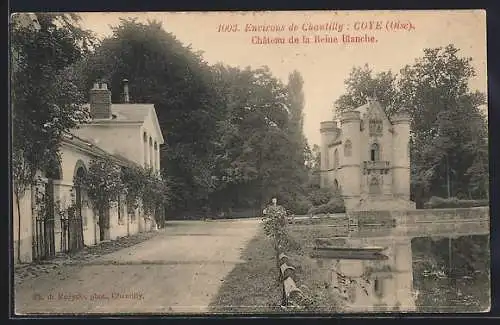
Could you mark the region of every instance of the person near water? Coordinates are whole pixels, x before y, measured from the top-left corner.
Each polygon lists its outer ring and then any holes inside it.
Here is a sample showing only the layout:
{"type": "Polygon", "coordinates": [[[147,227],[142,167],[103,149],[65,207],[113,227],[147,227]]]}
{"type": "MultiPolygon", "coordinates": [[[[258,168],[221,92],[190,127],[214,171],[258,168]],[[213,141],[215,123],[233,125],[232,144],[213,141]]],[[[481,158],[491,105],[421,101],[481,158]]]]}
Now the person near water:
{"type": "Polygon", "coordinates": [[[280,205],[277,204],[277,200],[276,198],[272,198],[271,203],[270,205],[266,207],[263,211],[263,214],[268,217],[275,217],[280,218],[283,224],[286,224],[286,211],[284,207],[280,205]]]}

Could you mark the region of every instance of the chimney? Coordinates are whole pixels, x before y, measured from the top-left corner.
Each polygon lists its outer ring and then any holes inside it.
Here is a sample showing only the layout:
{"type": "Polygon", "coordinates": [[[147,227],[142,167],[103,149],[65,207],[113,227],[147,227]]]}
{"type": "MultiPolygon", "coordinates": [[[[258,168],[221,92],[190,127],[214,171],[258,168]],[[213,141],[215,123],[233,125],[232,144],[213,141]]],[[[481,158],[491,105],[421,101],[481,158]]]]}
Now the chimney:
{"type": "Polygon", "coordinates": [[[124,103],[129,103],[130,99],[129,97],[129,93],[128,80],[127,79],[123,79],[123,99],[124,103]]]}
{"type": "Polygon", "coordinates": [[[106,83],[102,83],[96,82],[93,87],[90,91],[90,114],[93,119],[111,119],[111,93],[108,89],[106,83]]]}

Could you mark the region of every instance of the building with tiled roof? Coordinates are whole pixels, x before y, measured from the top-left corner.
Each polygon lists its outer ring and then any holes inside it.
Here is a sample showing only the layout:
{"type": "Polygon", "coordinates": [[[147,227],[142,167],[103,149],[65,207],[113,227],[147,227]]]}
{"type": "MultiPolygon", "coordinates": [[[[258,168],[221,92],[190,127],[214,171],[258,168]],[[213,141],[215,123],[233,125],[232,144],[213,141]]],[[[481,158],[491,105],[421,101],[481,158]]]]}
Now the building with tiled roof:
{"type": "Polygon", "coordinates": [[[153,104],[135,104],[128,101],[128,85],[124,85],[125,98],[123,103],[112,103],[110,91],[105,83],[96,83],[90,91],[90,99],[88,104],[84,106],[90,114],[91,120],[70,132],[64,134],[60,148],[61,158],[60,166],[50,175],[44,175],[44,181],[36,188],[50,196],[52,221],[47,224],[46,216],[40,216],[34,208],[34,195],[24,195],[21,210],[21,260],[26,261],[49,256],[60,251],[74,251],[86,246],[156,228],[155,217],[145,216],[141,208],[128,212],[124,196],[105,213],[109,222],[100,223],[98,214],[93,209],[86,195],[84,187],[75,183],[76,179],[85,175],[92,160],[98,158],[111,160],[119,166],[137,166],[150,168],[159,173],[160,169],[160,146],[165,143],[153,104]],[[59,216],[57,209],[64,209],[72,204],[77,207],[76,217],[72,218],[59,216]]]}

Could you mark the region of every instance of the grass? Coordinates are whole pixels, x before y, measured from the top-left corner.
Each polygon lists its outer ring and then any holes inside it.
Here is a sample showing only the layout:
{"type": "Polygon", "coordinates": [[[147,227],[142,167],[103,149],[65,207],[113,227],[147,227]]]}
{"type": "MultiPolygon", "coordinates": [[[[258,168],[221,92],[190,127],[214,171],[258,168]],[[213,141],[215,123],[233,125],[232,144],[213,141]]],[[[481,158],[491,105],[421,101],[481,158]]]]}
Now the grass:
{"type": "MultiPolygon", "coordinates": [[[[216,313],[275,314],[295,312],[291,310],[285,310],[280,307],[282,291],[282,285],[279,280],[275,253],[271,242],[261,230],[250,242],[240,257],[247,262],[238,265],[231,271],[225,279],[217,295],[212,301],[209,307],[211,312],[216,313]]],[[[309,313],[334,313],[339,311],[339,299],[329,285],[329,279],[328,264],[321,265],[314,259],[309,257],[309,250],[305,245],[317,235],[315,231],[306,234],[302,232],[300,228],[290,227],[290,236],[293,243],[286,253],[289,257],[290,262],[296,269],[294,279],[297,285],[307,296],[311,297],[314,303],[310,308],[303,311],[309,313]]]]}
{"type": "Polygon", "coordinates": [[[225,279],[217,295],[212,301],[209,307],[211,312],[218,313],[276,313],[280,312],[281,295],[282,293],[278,277],[278,273],[276,261],[276,256],[271,242],[265,235],[263,230],[259,230],[257,236],[252,239],[242,253],[241,258],[247,262],[236,265],[225,279]]]}
{"type": "Polygon", "coordinates": [[[292,243],[290,248],[286,253],[289,257],[290,263],[296,268],[295,277],[296,285],[301,289],[306,296],[310,297],[313,303],[305,312],[311,313],[338,313],[341,308],[341,301],[339,296],[337,296],[330,286],[330,264],[327,262],[322,262],[310,257],[309,256],[314,239],[320,236],[320,228],[310,227],[310,231],[306,231],[302,228],[291,226],[289,229],[289,237],[292,243]]]}

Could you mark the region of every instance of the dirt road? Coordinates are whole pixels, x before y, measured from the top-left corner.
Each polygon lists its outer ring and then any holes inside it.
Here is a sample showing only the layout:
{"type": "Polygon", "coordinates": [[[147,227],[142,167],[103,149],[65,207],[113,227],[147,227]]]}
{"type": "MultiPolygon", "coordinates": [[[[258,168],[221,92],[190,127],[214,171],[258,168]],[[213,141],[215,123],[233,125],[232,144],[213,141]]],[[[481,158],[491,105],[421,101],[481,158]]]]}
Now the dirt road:
{"type": "Polygon", "coordinates": [[[17,314],[133,313],[205,313],[211,300],[215,296],[226,275],[241,261],[240,252],[255,235],[259,226],[259,221],[255,219],[247,220],[217,221],[173,221],[155,237],[142,243],[118,251],[79,265],[66,266],[60,269],[34,279],[27,280],[15,288],[15,309],[17,314]]]}

